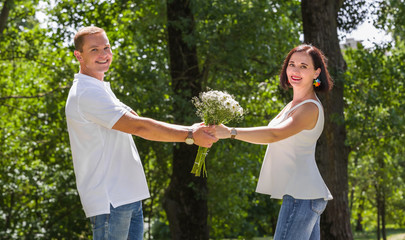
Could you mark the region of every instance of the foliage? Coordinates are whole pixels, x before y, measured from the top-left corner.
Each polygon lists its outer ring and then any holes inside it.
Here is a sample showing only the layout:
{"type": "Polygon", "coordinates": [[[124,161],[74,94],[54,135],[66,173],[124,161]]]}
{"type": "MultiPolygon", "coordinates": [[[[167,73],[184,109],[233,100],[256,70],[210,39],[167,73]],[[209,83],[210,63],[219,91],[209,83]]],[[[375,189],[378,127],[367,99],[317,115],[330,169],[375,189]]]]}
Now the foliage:
{"type": "MultiPolygon", "coordinates": [[[[87,239],[91,234],[90,226],[84,215],[76,189],[64,114],[64,105],[73,74],[79,70],[73,56],[72,40],[74,32],[84,25],[98,25],[106,30],[113,48],[114,61],[106,78],[119,98],[141,115],[172,123],[172,95],[168,70],[168,61],[165,2],[148,0],[139,1],[20,1],[14,0],[5,30],[0,37],[0,113],[2,117],[0,124],[0,217],[0,238],[9,239],[39,238],[44,239],[87,239]],[[46,23],[39,23],[36,17],[41,7],[46,23]]],[[[262,126],[267,124],[290,98],[290,92],[279,90],[277,76],[284,57],[292,47],[298,44],[301,29],[300,1],[243,1],[223,0],[207,1],[193,1],[193,9],[196,22],[196,32],[188,41],[197,45],[204,87],[230,92],[249,113],[241,123],[230,122],[228,126],[262,126]]],[[[372,226],[375,221],[374,201],[376,192],[375,185],[381,186],[386,195],[388,219],[390,224],[404,226],[404,193],[400,186],[404,186],[403,107],[404,91],[402,82],[404,70],[404,45],[399,40],[393,48],[376,47],[375,51],[365,49],[347,51],[345,55],[348,66],[346,92],[346,115],[349,138],[347,144],[353,149],[350,158],[350,183],[353,190],[352,208],[353,220],[359,210],[363,215],[364,225],[372,226]]],[[[209,193],[209,221],[211,238],[269,236],[273,234],[280,202],[254,192],[266,146],[224,140],[213,145],[207,158],[209,193]]],[[[142,159],[152,197],[144,202],[145,221],[148,225],[146,236],[159,240],[168,236],[167,220],[161,206],[161,200],[170,177],[172,144],[147,141],[134,137],[142,159]]],[[[398,30],[405,23],[400,21],[402,14],[395,18],[398,30]]],[[[391,4],[392,10],[403,11],[402,6],[391,4]]]]}
{"type": "MultiPolygon", "coordinates": [[[[280,91],[277,76],[285,56],[293,46],[299,44],[299,32],[301,28],[299,21],[300,14],[299,1],[196,1],[197,44],[205,87],[218,90],[224,90],[233,94],[235,98],[248,113],[241,123],[231,122],[228,126],[260,126],[267,125],[269,121],[282,108],[288,92],[280,91]]],[[[238,237],[264,235],[272,235],[275,228],[275,224],[279,206],[277,201],[270,201],[269,197],[254,193],[256,182],[265,150],[265,146],[254,145],[226,140],[213,145],[207,158],[209,196],[208,200],[209,212],[210,238],[238,237]],[[258,212],[264,213],[259,217],[251,215],[258,212]],[[260,211],[261,207],[267,208],[260,211]]]]}
{"type": "Polygon", "coordinates": [[[56,50],[55,45],[51,44],[45,34],[45,30],[40,28],[38,22],[34,17],[35,11],[34,6],[35,2],[15,1],[10,11],[9,23],[0,40],[1,58],[0,63],[1,67],[0,110],[2,117],[0,124],[1,157],[0,180],[1,190],[0,213],[2,217],[0,224],[0,235],[4,238],[23,238],[29,236],[33,238],[57,238],[65,236],[83,237],[83,227],[87,225],[75,188],[74,178],[70,158],[68,139],[65,129],[65,122],[61,121],[64,117],[64,104],[62,100],[66,98],[67,75],[69,79],[73,73],[70,64],[72,55],[63,48],[56,50]],[[76,215],[82,218],[71,218],[76,215]]]}
{"type": "Polygon", "coordinates": [[[345,0],[342,5],[338,14],[338,28],[342,31],[349,33],[357,28],[361,24],[365,21],[370,21],[369,17],[378,7],[384,1],[378,0],[379,1],[356,0],[345,0]]]}
{"type": "MultiPolygon", "coordinates": [[[[56,39],[65,38],[72,39],[75,30],[86,25],[95,25],[105,29],[112,45],[114,56],[114,61],[106,77],[106,81],[111,81],[114,91],[119,99],[134,109],[139,115],[165,121],[171,121],[171,92],[169,83],[165,26],[165,16],[164,1],[120,1],[113,3],[102,1],[95,3],[71,3],[63,1],[52,9],[53,21],[60,23],[54,35],[56,39]],[[65,26],[72,26],[72,32],[68,30],[65,26]]],[[[161,204],[163,193],[168,184],[170,173],[171,145],[167,144],[148,141],[135,137],[135,141],[144,165],[145,172],[151,194],[151,198],[145,201],[143,206],[146,223],[153,224],[154,218],[158,218],[163,215],[161,204]]],[[[148,231],[148,236],[152,233],[148,231]]]]}
{"type": "Polygon", "coordinates": [[[344,53],[348,64],[346,91],[346,114],[348,134],[348,145],[352,148],[349,167],[352,196],[351,200],[353,221],[361,217],[362,223],[369,230],[375,228],[376,218],[376,204],[378,193],[382,194],[385,198],[387,209],[388,224],[396,224],[396,226],[403,226],[405,217],[405,211],[403,187],[405,183],[404,161],[403,156],[405,151],[402,140],[404,136],[404,107],[401,100],[405,97],[404,82],[397,80],[403,78],[405,67],[403,63],[405,56],[403,51],[398,51],[392,48],[376,46],[373,51],[362,48],[355,50],[349,50],[344,53]]]}
{"type": "MultiPolygon", "coordinates": [[[[211,149],[210,155],[207,158],[207,164],[210,174],[208,180],[210,192],[209,197],[209,204],[210,214],[209,221],[212,229],[210,235],[215,238],[252,236],[271,236],[274,232],[280,203],[275,200],[270,200],[269,196],[265,195],[261,195],[254,192],[258,178],[266,146],[260,145],[254,145],[237,141],[228,140],[224,140],[215,144],[211,149]]],[[[283,103],[279,99],[278,93],[279,91],[278,86],[274,84],[275,78],[264,82],[256,86],[251,92],[251,98],[247,99],[240,105],[249,111],[245,116],[245,120],[241,123],[230,122],[229,126],[262,126],[267,125],[270,119],[275,116],[282,107],[283,103]]]]}
{"type": "Polygon", "coordinates": [[[377,17],[378,17],[374,24],[377,28],[382,29],[389,33],[391,33],[396,40],[401,41],[405,36],[405,6],[403,1],[399,0],[390,0],[386,1],[382,1],[380,6],[380,10],[376,12],[377,17]]]}

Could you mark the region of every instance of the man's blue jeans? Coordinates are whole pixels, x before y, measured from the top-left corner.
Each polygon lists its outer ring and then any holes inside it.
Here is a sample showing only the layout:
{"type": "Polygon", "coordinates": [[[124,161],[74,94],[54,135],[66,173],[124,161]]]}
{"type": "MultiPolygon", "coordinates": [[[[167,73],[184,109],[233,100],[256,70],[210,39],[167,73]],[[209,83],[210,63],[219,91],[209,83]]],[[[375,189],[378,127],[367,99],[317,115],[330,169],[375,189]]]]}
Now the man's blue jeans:
{"type": "Polygon", "coordinates": [[[320,217],[322,213],[325,209],[328,202],[322,198],[318,199],[308,200],[296,199],[288,195],[283,196],[283,201],[278,218],[274,240],[320,240],[320,217]]]}
{"type": "Polygon", "coordinates": [[[92,226],[93,234],[93,240],[100,240],[143,240],[143,221],[142,202],[138,201],[130,204],[120,206],[116,208],[110,205],[110,214],[104,214],[95,216],[90,218],[92,226]]]}

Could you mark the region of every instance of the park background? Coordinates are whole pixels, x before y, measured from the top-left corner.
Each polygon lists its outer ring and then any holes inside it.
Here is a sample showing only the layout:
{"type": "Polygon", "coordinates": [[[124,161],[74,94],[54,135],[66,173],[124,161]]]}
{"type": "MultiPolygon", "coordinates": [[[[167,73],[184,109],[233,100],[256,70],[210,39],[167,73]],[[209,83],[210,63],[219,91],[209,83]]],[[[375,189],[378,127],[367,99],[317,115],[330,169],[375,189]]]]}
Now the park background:
{"type": "MultiPolygon", "coordinates": [[[[83,212],[76,189],[64,111],[68,91],[79,66],[73,54],[73,35],[82,26],[94,25],[106,29],[115,57],[105,80],[110,82],[117,97],[141,115],[163,121],[188,125],[199,122],[190,99],[208,88],[232,93],[248,113],[242,121],[228,124],[235,126],[265,126],[291,98],[291,91],[281,90],[278,83],[278,74],[284,58],[290,49],[302,42],[311,43],[324,51],[335,85],[330,95],[320,95],[326,114],[325,130],[318,144],[317,161],[321,172],[334,197],[323,215],[321,224],[322,240],[387,239],[388,234],[405,232],[404,86],[405,66],[405,3],[401,0],[374,1],[358,0],[160,0],[84,1],[62,0],[0,0],[0,7],[0,239],[91,239],[90,225],[83,212]],[[341,44],[348,35],[366,21],[390,36],[389,41],[377,42],[365,47],[360,41],[349,47],[341,44]]],[[[189,173],[198,148],[181,143],[159,143],[134,137],[142,160],[152,197],[144,201],[145,239],[271,239],[275,228],[280,201],[254,192],[266,146],[224,140],[214,144],[207,157],[208,178],[198,178],[189,173]]]]}

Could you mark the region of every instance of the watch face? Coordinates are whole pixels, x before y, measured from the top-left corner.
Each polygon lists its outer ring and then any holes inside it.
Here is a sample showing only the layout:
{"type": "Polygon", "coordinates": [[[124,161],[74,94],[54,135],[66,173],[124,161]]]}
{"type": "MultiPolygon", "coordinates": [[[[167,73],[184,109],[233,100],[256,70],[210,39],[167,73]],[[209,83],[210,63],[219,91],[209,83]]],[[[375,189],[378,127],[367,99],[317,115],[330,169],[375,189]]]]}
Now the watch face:
{"type": "Polygon", "coordinates": [[[190,145],[194,144],[194,139],[190,138],[187,138],[185,141],[186,144],[190,145]]]}

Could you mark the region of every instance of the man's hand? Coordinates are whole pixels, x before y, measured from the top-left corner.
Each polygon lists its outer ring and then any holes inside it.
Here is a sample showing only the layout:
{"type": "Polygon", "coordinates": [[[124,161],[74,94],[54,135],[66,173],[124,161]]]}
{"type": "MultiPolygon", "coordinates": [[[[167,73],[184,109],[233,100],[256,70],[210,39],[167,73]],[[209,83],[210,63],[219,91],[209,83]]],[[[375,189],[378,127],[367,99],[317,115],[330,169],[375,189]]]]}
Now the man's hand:
{"type": "Polygon", "coordinates": [[[215,137],[215,127],[213,126],[206,126],[202,124],[195,124],[191,127],[193,128],[193,133],[194,143],[199,146],[204,147],[211,148],[212,144],[218,141],[218,138],[215,137]]]}

